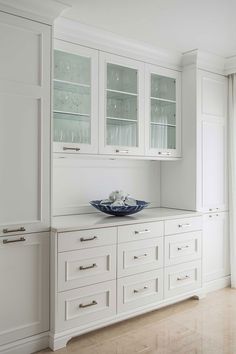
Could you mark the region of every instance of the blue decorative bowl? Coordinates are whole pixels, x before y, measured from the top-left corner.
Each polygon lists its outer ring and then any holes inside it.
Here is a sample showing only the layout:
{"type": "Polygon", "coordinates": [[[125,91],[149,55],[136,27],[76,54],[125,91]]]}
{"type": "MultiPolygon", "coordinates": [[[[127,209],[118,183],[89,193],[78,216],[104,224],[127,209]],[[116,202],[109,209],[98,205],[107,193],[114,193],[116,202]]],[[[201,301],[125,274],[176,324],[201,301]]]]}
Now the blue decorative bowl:
{"type": "Polygon", "coordinates": [[[101,200],[95,200],[90,202],[91,205],[100,211],[110,215],[119,216],[124,216],[134,214],[140,211],[149,205],[149,203],[144,201],[136,200],[137,204],[138,205],[132,206],[125,205],[123,206],[113,206],[110,204],[100,204],[101,202],[101,200]]]}

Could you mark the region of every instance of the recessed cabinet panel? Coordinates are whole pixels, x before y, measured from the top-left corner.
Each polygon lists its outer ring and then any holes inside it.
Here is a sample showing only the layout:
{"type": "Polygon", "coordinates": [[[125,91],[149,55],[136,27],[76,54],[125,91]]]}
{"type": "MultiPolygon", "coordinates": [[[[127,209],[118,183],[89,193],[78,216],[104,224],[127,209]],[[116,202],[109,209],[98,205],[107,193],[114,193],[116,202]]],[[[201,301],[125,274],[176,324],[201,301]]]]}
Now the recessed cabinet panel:
{"type": "Polygon", "coordinates": [[[98,107],[97,96],[97,75],[98,55],[96,50],[81,47],[77,45],[61,41],[55,41],[54,62],[54,105],[53,109],[54,125],[54,152],[75,153],[96,153],[98,144],[97,131],[97,111],[98,107]]]}

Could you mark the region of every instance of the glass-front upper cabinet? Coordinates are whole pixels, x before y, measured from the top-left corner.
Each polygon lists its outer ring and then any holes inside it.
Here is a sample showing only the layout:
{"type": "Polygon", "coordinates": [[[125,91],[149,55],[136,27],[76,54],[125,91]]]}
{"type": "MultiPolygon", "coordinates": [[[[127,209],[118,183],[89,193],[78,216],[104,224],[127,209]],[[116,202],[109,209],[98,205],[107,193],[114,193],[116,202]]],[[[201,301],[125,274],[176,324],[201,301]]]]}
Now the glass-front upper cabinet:
{"type": "Polygon", "coordinates": [[[53,90],[54,94],[53,101],[53,117],[54,127],[53,131],[54,139],[54,152],[75,153],[98,153],[98,133],[97,135],[98,126],[98,55],[97,51],[74,44],[57,40],[55,42],[54,61],[54,71],[53,90]]]}
{"type": "Polygon", "coordinates": [[[100,112],[99,153],[119,155],[143,155],[144,153],[144,64],[130,59],[105,53],[100,53],[100,86],[99,95],[100,112]]]}
{"type": "Polygon", "coordinates": [[[181,115],[180,110],[181,92],[180,73],[176,71],[157,67],[152,65],[146,64],[146,146],[146,155],[152,156],[169,157],[180,157],[181,153],[180,141],[181,127],[181,115]]]}

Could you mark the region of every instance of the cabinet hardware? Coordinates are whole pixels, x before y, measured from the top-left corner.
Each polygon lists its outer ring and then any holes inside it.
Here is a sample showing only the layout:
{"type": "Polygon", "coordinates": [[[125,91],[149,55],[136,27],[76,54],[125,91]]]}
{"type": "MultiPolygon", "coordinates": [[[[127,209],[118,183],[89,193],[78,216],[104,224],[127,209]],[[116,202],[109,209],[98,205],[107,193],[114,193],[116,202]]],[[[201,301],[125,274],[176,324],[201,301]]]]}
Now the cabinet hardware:
{"type": "Polygon", "coordinates": [[[148,229],[144,229],[146,230],[136,231],[133,233],[137,234],[141,234],[150,233],[150,230],[148,229]]]}
{"type": "Polygon", "coordinates": [[[25,227],[21,227],[17,229],[6,229],[8,228],[3,229],[3,233],[9,233],[18,232],[22,232],[26,231],[25,227]]]}
{"type": "Polygon", "coordinates": [[[87,266],[83,267],[85,266],[81,266],[80,265],[79,270],[84,270],[91,269],[97,267],[96,263],[93,264],[89,266],[87,266]]]}
{"type": "Polygon", "coordinates": [[[81,304],[80,303],[79,308],[84,308],[96,305],[98,304],[94,299],[91,303],[85,304],[81,304]]]}
{"type": "Polygon", "coordinates": [[[191,224],[189,223],[185,223],[187,224],[179,224],[178,226],[179,228],[183,228],[191,226],[191,224]]]}
{"type": "Polygon", "coordinates": [[[139,289],[134,289],[133,292],[135,293],[139,293],[144,291],[148,289],[148,286],[144,286],[143,288],[139,289]]]}
{"type": "Polygon", "coordinates": [[[27,240],[23,237],[21,237],[21,238],[13,240],[4,239],[3,242],[3,244],[6,244],[18,242],[23,242],[27,240]]]}
{"type": "Polygon", "coordinates": [[[115,152],[118,153],[129,153],[129,150],[122,150],[116,149],[115,152]]]}
{"type": "Polygon", "coordinates": [[[81,237],[80,240],[82,242],[90,241],[94,240],[98,238],[97,236],[94,236],[90,238],[85,238],[81,237]]]}
{"type": "Polygon", "coordinates": [[[219,210],[218,206],[217,208],[209,208],[209,211],[214,212],[214,211],[218,211],[219,210]]]}
{"type": "Polygon", "coordinates": [[[185,277],[178,277],[177,280],[180,281],[185,280],[191,277],[188,275],[183,276],[185,277]]]}
{"type": "Polygon", "coordinates": [[[189,245],[184,245],[186,246],[178,247],[177,250],[179,251],[183,249],[185,249],[189,248],[189,245]]]}
{"type": "Polygon", "coordinates": [[[169,152],[158,152],[159,155],[168,156],[172,154],[169,152]]]}
{"type": "Polygon", "coordinates": [[[145,254],[137,256],[134,256],[134,259],[138,259],[143,258],[148,256],[149,255],[145,253],[145,254]]]}
{"type": "Polygon", "coordinates": [[[66,150],[67,150],[78,151],[76,152],[80,151],[80,148],[67,147],[63,147],[64,152],[66,150]]]}
{"type": "Polygon", "coordinates": [[[211,218],[215,216],[218,217],[220,215],[218,214],[212,214],[214,215],[209,215],[209,218],[211,218]]]}

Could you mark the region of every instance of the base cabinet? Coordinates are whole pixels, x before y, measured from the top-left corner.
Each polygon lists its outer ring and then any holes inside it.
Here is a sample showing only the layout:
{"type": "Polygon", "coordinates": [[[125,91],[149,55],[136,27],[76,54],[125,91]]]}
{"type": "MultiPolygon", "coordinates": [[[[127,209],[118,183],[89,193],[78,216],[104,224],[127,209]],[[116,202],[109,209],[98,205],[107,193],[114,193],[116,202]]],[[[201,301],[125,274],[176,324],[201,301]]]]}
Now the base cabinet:
{"type": "Polygon", "coordinates": [[[49,233],[36,233],[22,236],[14,236],[0,237],[0,277],[1,281],[0,294],[0,312],[1,316],[0,325],[0,345],[2,345],[49,330],[49,233]]]}
{"type": "Polygon", "coordinates": [[[219,213],[215,213],[205,214],[203,218],[203,277],[203,281],[206,282],[212,281],[230,275],[229,250],[229,243],[228,220],[228,212],[221,212],[219,213]]]}

